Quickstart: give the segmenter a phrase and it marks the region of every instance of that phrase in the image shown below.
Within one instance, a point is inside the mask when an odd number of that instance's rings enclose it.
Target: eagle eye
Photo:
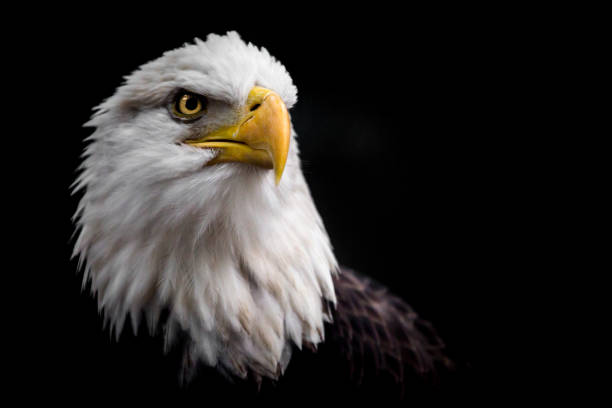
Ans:
[[[188,91],[181,91],[176,96],[172,104],[171,111],[174,116],[181,119],[195,119],[199,117],[205,112],[207,101],[205,97]]]

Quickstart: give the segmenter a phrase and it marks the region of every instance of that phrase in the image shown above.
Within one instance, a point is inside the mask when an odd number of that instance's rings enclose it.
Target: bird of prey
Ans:
[[[401,384],[409,373],[428,374],[439,364],[447,365],[444,346],[429,323],[423,320],[403,301],[369,278],[339,266],[301,169],[298,142],[289,111],[297,99],[297,91],[287,70],[265,50],[243,41],[235,31],[223,35],[214,35],[168,52],[132,73],[111,97],[98,106],[87,126],[95,128],[87,143],[73,190],[82,194],[75,216],[77,236],[73,250],[83,272],[83,286],[90,287],[112,332],[119,336],[127,319],[135,330],[143,321],[152,332],[162,332],[168,349],[178,345],[184,349],[181,376],[188,381],[201,365],[214,366],[230,378],[279,379],[297,351],[330,342],[337,345],[338,355],[349,361],[353,372],[362,372],[365,359],[371,359],[377,372],[387,372]]]

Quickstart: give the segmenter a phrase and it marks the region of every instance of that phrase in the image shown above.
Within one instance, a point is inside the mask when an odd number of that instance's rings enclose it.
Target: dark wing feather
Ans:
[[[334,342],[348,362],[353,378],[358,382],[371,373],[377,376],[385,374],[390,376],[403,387],[408,377],[434,377],[439,368],[451,368],[451,363],[444,353],[445,346],[430,323],[420,318],[408,304],[398,297],[393,295],[383,286],[366,277],[362,276],[351,270],[343,268],[334,281],[338,300],[337,307],[332,313],[334,321],[327,329],[328,341]]]

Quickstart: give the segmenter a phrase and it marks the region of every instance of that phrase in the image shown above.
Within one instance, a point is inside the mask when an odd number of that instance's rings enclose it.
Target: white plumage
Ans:
[[[157,327],[161,311],[168,309],[169,317],[163,328],[170,344],[181,330],[190,337],[190,357],[244,377],[250,369],[262,376],[277,377],[289,361],[292,344],[301,347],[303,340],[315,344],[322,340],[326,301],[335,302],[332,275],[338,268],[326,233],[301,171],[298,147],[293,129],[286,166],[280,184],[276,187],[272,171],[242,163],[227,163],[204,166],[219,153],[214,149],[200,149],[181,143],[195,133],[211,131],[229,124],[255,85],[277,92],[289,109],[297,100],[297,91],[284,67],[264,50],[243,42],[235,32],[222,36],[210,35],[205,42],[195,39],[195,43],[167,53],[131,74],[113,96],[100,105],[87,126],[94,127],[74,189],[84,191],[75,217],[80,234],[73,250],[84,268],[84,284],[89,282],[112,329],[119,335],[128,316],[136,329],[144,316],[151,331]],[[208,97],[207,114],[193,124],[174,120],[167,110],[168,100],[177,89],[184,89]]]

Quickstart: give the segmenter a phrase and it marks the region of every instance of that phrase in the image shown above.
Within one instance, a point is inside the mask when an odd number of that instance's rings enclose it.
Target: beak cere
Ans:
[[[284,170],[288,154],[291,135],[291,128],[289,115],[286,107],[279,95],[272,91],[261,87],[254,87],[249,94],[246,105],[241,108],[240,116],[236,124],[221,128],[203,137],[186,141],[187,144],[195,147],[220,149],[220,153],[206,165],[230,162],[237,162],[246,163],[274,170],[276,184],[279,184]]]

